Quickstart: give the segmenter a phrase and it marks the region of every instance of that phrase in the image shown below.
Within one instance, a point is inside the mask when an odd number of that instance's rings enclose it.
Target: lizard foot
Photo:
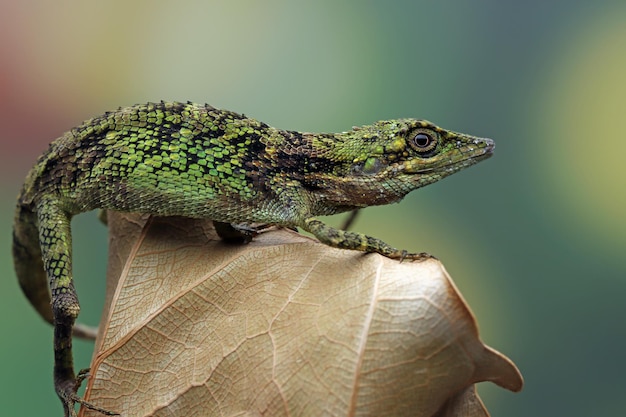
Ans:
[[[271,224],[234,224],[214,221],[213,223],[217,233],[220,238],[227,243],[240,244],[246,244],[251,242],[254,237],[271,227]]]
[[[89,368],[80,371],[74,379],[70,380],[56,381],[55,385],[57,394],[61,400],[64,407],[65,417],[76,417],[75,404],[77,403],[87,408],[109,416],[121,415],[120,414],[94,405],[84,400],[76,394],[82,383],[89,375]]]

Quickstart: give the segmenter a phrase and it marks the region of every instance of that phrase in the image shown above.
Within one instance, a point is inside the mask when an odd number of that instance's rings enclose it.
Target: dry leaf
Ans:
[[[522,376],[508,359],[480,342],[474,319],[440,262],[402,263],[377,255],[333,249],[286,229],[264,233],[247,245],[226,245],[217,238],[210,222],[178,218],[139,220],[134,216],[110,215],[109,223],[112,231],[109,275],[120,276],[102,322],[85,398],[97,405],[130,416],[419,416],[438,417],[488,415],[474,389],[475,382],[490,381],[515,392],[522,388]],[[84,416],[98,416],[92,411],[82,410]],[[137,239],[130,246],[124,235]]]

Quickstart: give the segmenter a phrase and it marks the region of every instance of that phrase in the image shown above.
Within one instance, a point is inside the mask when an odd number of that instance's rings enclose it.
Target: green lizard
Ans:
[[[74,404],[79,403],[108,415],[116,414],[85,402],[75,394],[85,373],[74,374],[72,354],[72,330],[79,312],[79,304],[72,280],[70,221],[73,215],[98,208],[118,211],[206,218],[225,223],[263,223],[302,228],[316,236],[322,242],[333,247],[379,253],[393,259],[426,259],[430,255],[399,250],[378,239],[361,234],[332,228],[314,217],[400,201],[411,190],[427,185],[491,156],[495,144],[490,140],[444,130],[426,121],[411,119],[388,120],[336,134],[319,134],[280,130],[234,112],[219,110],[207,105],[162,102],[119,109],[87,121],[55,140],[32,168],[19,195],[14,223],[13,252],[16,272],[23,292],[42,317],[54,325],[54,383],[67,415],[75,415]]]

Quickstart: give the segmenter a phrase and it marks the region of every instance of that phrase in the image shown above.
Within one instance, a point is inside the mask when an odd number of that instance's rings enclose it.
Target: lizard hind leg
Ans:
[[[27,206],[18,203],[15,215],[12,249],[15,269],[19,284],[24,294],[31,304],[43,319],[51,325],[54,321],[51,306],[51,299],[47,275],[44,267],[40,245],[37,224],[37,214]],[[78,323],[73,327],[73,336],[86,339],[95,339],[97,334],[97,328]]]
[[[74,404],[79,403],[89,408],[111,415],[116,415],[86,402],[78,397],[76,392],[83,377],[77,378],[74,372],[72,349],[72,330],[80,309],[72,278],[71,251],[71,230],[70,225],[71,215],[61,208],[59,202],[53,199],[41,200],[37,206],[37,215],[39,226],[39,239],[42,255],[44,268],[48,277],[52,301],[52,308],[54,332],[54,377],[55,389],[63,404],[66,416],[75,416]]]

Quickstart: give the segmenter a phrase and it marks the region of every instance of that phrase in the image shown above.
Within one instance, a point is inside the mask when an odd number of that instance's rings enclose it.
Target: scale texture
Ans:
[[[399,250],[376,238],[330,227],[315,217],[397,202],[411,191],[439,180],[490,156],[495,146],[491,140],[445,130],[427,121],[415,119],[386,120],[340,133],[320,134],[281,130],[240,114],[193,103],[161,102],[122,108],[87,121],[53,142],[31,170],[19,195],[14,223],[13,254],[19,282],[26,296],[42,317],[54,325],[55,388],[64,405],[66,415],[73,415],[76,401],[104,413],[115,414],[82,401],[75,393],[81,378],[74,373],[71,349],[72,330],[80,309],[72,278],[70,221],[73,215],[98,208],[117,211],[211,219],[219,224],[264,223],[301,228],[313,234],[322,242],[333,247],[379,253],[393,259],[426,259],[430,255]]]

